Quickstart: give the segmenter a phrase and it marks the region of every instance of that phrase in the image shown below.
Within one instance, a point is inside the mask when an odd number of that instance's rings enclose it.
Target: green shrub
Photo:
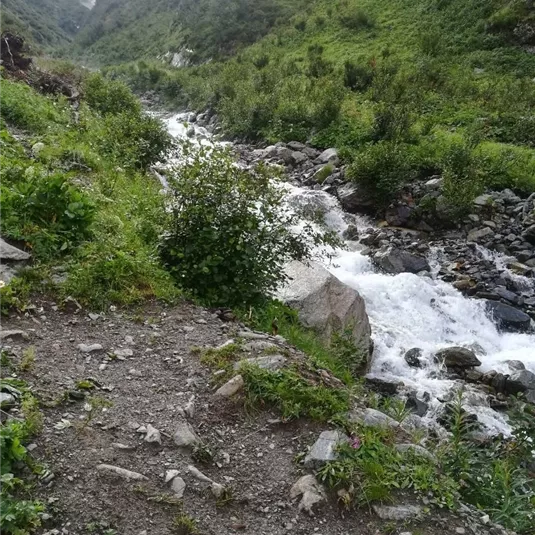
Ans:
[[[370,65],[366,66],[359,65],[347,59],[344,64],[344,85],[354,91],[364,91],[369,88],[373,80],[374,72]]]
[[[385,206],[396,195],[402,185],[410,181],[414,175],[414,171],[411,154],[406,145],[393,142],[383,141],[368,146],[355,156],[347,171],[347,176],[364,187],[367,192],[371,195],[379,206]]]
[[[100,73],[92,73],[84,79],[83,86],[84,98],[90,107],[103,115],[124,113],[139,114],[141,109],[139,102],[126,85],[118,81],[106,80]]]
[[[93,203],[87,195],[71,184],[66,175],[60,173],[50,174],[43,174],[29,166],[19,180],[10,184],[2,184],[2,235],[27,242],[32,248],[37,257],[52,257],[71,249],[89,236],[95,209]]]
[[[101,153],[110,157],[118,164],[127,168],[144,169],[157,162],[169,151],[172,145],[172,139],[163,126],[160,120],[150,116],[125,112],[105,117],[103,125],[104,133],[96,140]]]
[[[179,283],[205,302],[228,305],[248,303],[272,291],[285,279],[283,267],[287,259],[309,259],[314,244],[322,244],[326,238],[307,227],[297,235],[291,228],[297,221],[296,216],[282,211],[284,191],[274,184],[268,170],[260,165],[254,172],[237,167],[226,152],[217,148],[208,152],[204,149],[198,150],[183,145],[183,157],[187,163],[175,169],[168,177],[172,201],[172,211],[160,248],[163,262]]]
[[[358,9],[354,10],[350,9],[346,9],[344,13],[340,17],[340,23],[345,27],[351,30],[369,29],[375,26],[375,21],[374,17],[362,9]]]

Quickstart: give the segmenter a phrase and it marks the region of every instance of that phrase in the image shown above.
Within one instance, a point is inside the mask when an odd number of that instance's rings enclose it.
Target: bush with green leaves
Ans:
[[[390,141],[383,141],[369,145],[355,156],[347,171],[347,176],[352,180],[363,186],[376,202],[378,206],[383,206],[389,203],[391,199],[395,197],[402,185],[410,181],[414,175],[413,163],[411,153],[407,145]]]
[[[252,302],[276,289],[285,279],[284,265],[289,259],[310,259],[316,246],[321,246],[329,240],[329,235],[318,233],[309,225],[297,231],[298,217],[283,207],[284,189],[265,165],[252,170],[243,169],[236,165],[227,151],[218,148],[208,149],[184,145],[181,150],[184,164],[177,166],[168,175],[170,191],[169,209],[170,213],[165,232],[161,239],[160,250],[162,260],[179,284],[207,303],[223,305],[237,305]]]
[[[82,88],[85,100],[90,107],[102,115],[124,113],[139,114],[141,110],[139,101],[125,84],[119,81],[109,80],[105,78],[99,73],[93,73],[85,77]]]

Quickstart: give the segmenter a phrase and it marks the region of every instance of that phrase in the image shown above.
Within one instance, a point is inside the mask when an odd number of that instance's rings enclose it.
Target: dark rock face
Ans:
[[[374,203],[363,189],[363,188],[353,183],[347,183],[337,187],[337,195],[343,209],[351,213],[363,212],[368,213],[374,210]]]
[[[1,37],[1,56],[2,66],[11,71],[27,70],[32,63],[32,59],[24,57],[23,53],[24,43],[24,39],[18,35],[14,35],[8,32],[4,32]]]
[[[418,273],[422,271],[430,271],[430,267],[425,257],[411,253],[402,249],[393,247],[389,247],[384,250],[378,251],[373,257],[374,262],[386,272],[394,274],[405,272]]]
[[[421,368],[422,366],[421,358],[422,354],[422,350],[419,348],[413,348],[405,352],[404,359],[410,367]]]
[[[504,303],[496,301],[487,300],[486,307],[494,320],[501,329],[508,331],[526,331],[530,328],[531,320],[529,315],[518,309]]]
[[[467,368],[481,365],[481,361],[476,356],[474,352],[463,347],[454,346],[454,347],[445,348],[437,352],[435,356],[439,362],[443,362],[446,367],[451,368]]]
[[[535,390],[535,374],[527,370],[521,370],[512,373],[507,379],[505,386],[506,393],[511,394],[516,394],[521,392],[525,392],[529,390]]]
[[[413,413],[421,417],[427,413],[428,407],[428,403],[417,398],[416,393],[411,393],[408,397],[406,401],[405,407]]]

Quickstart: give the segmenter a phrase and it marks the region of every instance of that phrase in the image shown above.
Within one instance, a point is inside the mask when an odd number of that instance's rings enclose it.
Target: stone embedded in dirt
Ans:
[[[473,351],[463,347],[455,346],[439,350],[435,355],[436,359],[447,367],[467,368],[472,367],[481,366],[481,361],[476,356]]]
[[[182,409],[185,415],[192,419],[194,418],[195,410],[195,406],[194,397],[193,395]]]
[[[117,475],[128,480],[148,481],[147,477],[139,473],[128,470],[117,466],[105,464],[101,464],[96,467],[98,471],[113,475]]]
[[[98,351],[101,351],[104,347],[100,344],[94,343],[96,344],[87,344],[81,343],[76,347],[83,353],[90,353]]]
[[[396,274],[404,272],[417,273],[424,271],[430,271],[429,263],[425,257],[411,253],[403,249],[391,246],[386,247],[388,248],[377,251],[372,257],[373,261],[387,273]]]
[[[484,238],[488,238],[494,234],[494,232],[490,227],[486,227],[479,229],[475,229],[469,232],[467,236],[467,242],[478,242],[484,240]]]
[[[322,486],[317,481],[313,475],[309,474],[300,478],[290,489],[290,498],[294,499],[299,496],[302,496],[299,506],[299,510],[307,512],[309,515],[314,516],[313,507],[326,500],[325,493]]]
[[[127,451],[131,451],[135,450],[135,446],[133,446],[121,443],[112,443],[112,447],[115,449]]]
[[[384,506],[386,505],[372,505],[373,510],[382,520],[397,521],[403,521],[412,519],[419,516],[423,510],[420,506],[412,505]]]
[[[5,340],[9,339],[16,340],[25,341],[29,340],[29,334],[22,330],[0,330],[0,340]]]
[[[156,443],[161,445],[161,434],[159,430],[154,427],[150,424],[148,424],[147,427],[147,433],[144,439],[145,442],[150,443]]]
[[[412,348],[407,351],[404,356],[404,360],[409,366],[417,368],[421,368],[422,364],[421,359],[423,351],[419,348]]]
[[[497,323],[498,327],[506,331],[525,331],[529,329],[531,324],[531,319],[529,315],[514,307],[498,301],[486,300],[486,307],[495,322]]]
[[[96,321],[101,317],[100,314],[93,313],[89,313],[88,316],[92,321]]]
[[[251,340],[265,340],[269,338],[267,334],[263,333],[259,333],[251,331],[239,331],[237,336],[240,338]]]
[[[11,394],[6,392],[0,392],[0,407],[1,409],[5,409],[11,407],[15,405],[16,401],[15,397]]]
[[[234,368],[237,371],[243,364],[248,364],[256,366],[262,369],[265,369],[273,371],[282,368],[285,364],[287,359],[283,355],[277,354],[253,358],[244,359],[235,363]]]
[[[338,446],[347,441],[348,437],[340,431],[334,430],[336,431],[326,431],[322,432],[317,440],[313,445],[309,452],[304,459],[304,466],[318,468],[327,462],[332,461],[337,459],[338,455],[336,451]]]
[[[194,466],[192,465],[188,465],[187,469],[192,476],[196,479],[202,482],[211,483],[213,483],[213,481]]]
[[[17,262],[27,260],[31,258],[30,254],[7,243],[0,237],[0,259],[5,261],[5,260]]]
[[[289,278],[289,282],[277,291],[277,297],[287,305],[297,310],[300,321],[306,326],[316,329],[323,335],[325,339],[330,341],[333,333],[345,329],[351,329],[353,341],[360,350],[358,355],[355,355],[355,371],[364,371],[367,366],[371,346],[370,327],[364,301],[357,291],[342,282],[331,274],[324,266],[317,262],[311,262],[306,265],[297,261],[292,261],[285,268],[285,273]]]
[[[211,489],[211,491],[215,498],[218,499],[222,497],[225,492],[225,487],[222,485],[218,483],[214,482],[212,482]]]
[[[139,378],[143,376],[142,372],[141,371],[134,368],[133,368],[128,371],[128,374],[134,377],[139,377]]]
[[[171,484],[171,488],[176,497],[179,498],[179,499],[183,497],[185,491],[186,485],[185,481],[180,477],[174,477],[172,480]]]
[[[132,357],[133,355],[133,350],[129,348],[118,348],[120,349],[116,349],[112,350],[112,354],[120,358],[125,358]]]
[[[184,420],[179,422],[178,426],[173,436],[173,439],[176,445],[181,448],[190,448],[197,444],[201,442],[199,438],[189,423]]]
[[[371,408],[367,408],[363,410],[354,410],[349,413],[349,421],[360,423],[371,427],[388,428],[398,428],[399,424],[396,420],[378,410]]]
[[[219,388],[215,393],[216,397],[230,397],[234,395],[240,391],[244,386],[244,380],[242,375],[237,375],[231,379],[226,383]]]
[[[170,482],[173,478],[177,477],[180,473],[179,470],[174,469],[172,470],[168,470],[166,473],[165,478],[165,482],[166,484]]]
[[[259,340],[253,341],[247,343],[242,346],[245,351],[262,352],[267,351],[271,351],[279,349],[277,345],[269,341],[265,340]]]

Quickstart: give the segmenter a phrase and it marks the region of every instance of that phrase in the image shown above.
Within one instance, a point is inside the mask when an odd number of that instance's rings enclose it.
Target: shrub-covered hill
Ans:
[[[167,71],[160,64],[141,61],[108,69],[109,75],[126,78],[137,91],[158,88],[173,106],[188,104],[197,109],[213,108],[229,136],[271,141],[310,140],[319,147],[337,146],[350,166],[348,175],[369,185],[377,199],[384,203],[406,181],[442,173],[451,182],[451,203],[460,205],[486,187],[511,187],[530,191],[535,189],[535,118],[532,111],[535,101],[534,8],[525,0],[480,2],[473,0],[386,0],[380,3],[368,0],[315,1],[278,26],[264,38],[226,61]]]

